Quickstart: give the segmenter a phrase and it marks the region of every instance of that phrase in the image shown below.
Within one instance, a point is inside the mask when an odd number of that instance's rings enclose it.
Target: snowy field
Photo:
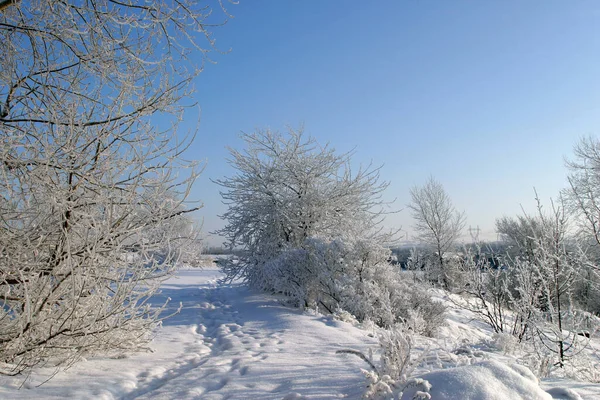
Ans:
[[[182,304],[181,312],[165,321],[146,353],[120,354],[109,357],[96,357],[81,362],[45,381],[56,372],[50,368],[35,369],[25,385],[22,377],[0,377],[0,399],[308,399],[361,398],[367,384],[360,368],[368,368],[357,356],[335,354],[338,349],[352,349],[368,353],[369,348],[377,351],[377,341],[372,332],[332,318],[282,306],[276,298],[254,293],[239,285],[217,285],[219,272],[213,267],[205,270],[182,270],[163,285],[162,291],[154,300],[157,305],[171,298],[169,311],[173,312]],[[600,385],[557,379],[541,382],[541,388],[528,371],[515,365],[512,357],[485,345],[491,340],[491,333],[485,325],[475,321],[463,311],[453,309],[448,312],[448,325],[435,340],[423,339],[418,342],[418,348],[430,347],[425,363],[416,373],[431,382],[432,399],[545,399],[553,398],[576,399],[600,399]],[[404,399],[411,399],[416,390],[406,390]]]

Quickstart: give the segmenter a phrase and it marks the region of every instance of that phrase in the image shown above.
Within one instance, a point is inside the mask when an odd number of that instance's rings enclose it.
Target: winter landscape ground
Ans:
[[[162,285],[160,293],[152,299],[157,305],[171,298],[167,312],[175,312],[181,303],[181,312],[165,320],[146,353],[116,354],[112,357],[95,357],[76,364],[68,370],[59,372],[50,380],[43,383],[56,372],[50,367],[33,369],[28,381],[23,384],[24,377],[0,377],[0,398],[11,399],[306,399],[362,398],[367,383],[361,369],[369,369],[365,362],[351,355],[336,354],[337,350],[349,349],[361,351],[366,354],[372,349],[377,360],[377,331],[322,315],[285,306],[275,297],[255,292],[241,284],[217,284],[220,273],[216,267],[202,269],[183,269]],[[435,294],[439,301],[446,301],[450,308],[446,325],[436,339],[418,338],[416,345],[417,350],[429,349],[423,363],[415,372],[415,376],[424,376],[432,385],[430,392],[433,399],[600,399],[600,385],[557,378],[544,380],[538,384],[532,374],[521,367],[514,367],[515,357],[494,347],[491,330],[464,311],[453,308],[440,291]],[[598,354],[600,341],[597,337],[593,342],[593,350]],[[405,390],[405,399],[413,398],[415,390]]]

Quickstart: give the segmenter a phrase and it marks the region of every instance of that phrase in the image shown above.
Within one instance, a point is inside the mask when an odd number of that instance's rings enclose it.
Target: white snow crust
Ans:
[[[276,297],[254,292],[240,284],[222,285],[216,284],[220,274],[214,266],[208,269],[184,269],[163,284],[161,293],[152,300],[158,305],[171,298],[167,312],[175,312],[182,305],[181,312],[166,320],[157,332],[148,352],[95,357],[79,362],[67,370],[57,372],[49,366],[34,369],[25,384],[23,376],[0,376],[0,399],[207,399],[360,399],[365,390],[366,382],[361,370],[369,367],[357,357],[336,354],[336,350],[346,349],[359,350],[368,355],[369,349],[377,350],[377,340],[371,331],[315,313],[310,313],[284,306]],[[555,379],[541,384],[551,392],[544,392],[528,369],[515,365],[505,354],[470,349],[445,357],[439,356],[416,372],[418,377],[429,381],[431,399],[499,400],[510,399],[600,399],[599,385]],[[460,310],[450,310],[448,326],[444,330],[438,349],[491,336],[481,325]],[[401,399],[412,399],[417,388],[408,388]],[[469,357],[468,365],[458,366],[457,357]],[[429,343],[430,352],[437,348]]]

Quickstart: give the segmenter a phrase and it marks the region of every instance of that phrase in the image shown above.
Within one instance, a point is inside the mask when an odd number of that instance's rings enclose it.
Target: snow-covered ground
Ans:
[[[0,399],[302,399],[361,398],[366,381],[359,369],[367,367],[357,356],[335,354],[338,349],[352,349],[368,353],[369,349],[377,350],[377,342],[372,333],[345,322],[283,306],[273,297],[252,292],[240,285],[217,285],[219,272],[213,267],[205,270],[194,269],[182,270],[163,285],[162,292],[153,299],[158,304],[170,298],[169,311],[174,312],[182,302],[181,312],[165,321],[150,346],[152,352],[116,355],[112,357],[96,357],[76,364],[68,370],[59,372],[50,380],[39,386],[56,372],[50,368],[36,369],[24,385],[22,377],[0,377]],[[518,394],[525,398],[550,398],[527,372],[517,366],[511,366],[512,358],[482,344],[490,340],[491,334],[487,328],[460,310],[450,310],[448,325],[436,341],[420,340],[418,348],[430,347],[426,363],[418,372],[430,381],[432,398],[491,399],[512,399]],[[556,398],[600,399],[600,385],[556,379],[541,383],[544,389],[549,389]]]

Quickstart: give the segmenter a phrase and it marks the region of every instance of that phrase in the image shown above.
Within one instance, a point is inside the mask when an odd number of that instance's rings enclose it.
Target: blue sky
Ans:
[[[213,31],[219,48],[230,52],[211,54],[216,64],[209,64],[197,80],[195,99],[202,109],[198,136],[188,156],[208,161],[205,171],[195,186],[191,197],[202,200],[206,207],[199,213],[207,233],[223,226],[217,215],[225,210],[218,193],[219,188],[209,180],[234,174],[227,162],[227,146],[241,148],[238,132],[264,128],[284,130],[286,125],[297,126],[303,123],[309,134],[343,152],[356,147],[355,162],[383,164],[382,178],[391,182],[387,195],[401,210],[409,201],[409,187],[423,184],[431,174],[443,184],[458,209],[466,211],[469,225],[480,227],[487,238],[493,238],[495,217],[520,214],[521,205],[530,210],[534,203],[533,186],[544,200],[557,195],[566,182],[564,159],[581,136],[600,134],[600,3],[595,1],[295,1],[240,0],[239,4],[226,6],[234,18]],[[389,217],[386,223],[410,232],[411,218],[407,209]],[[189,112],[190,125],[197,117]]]

